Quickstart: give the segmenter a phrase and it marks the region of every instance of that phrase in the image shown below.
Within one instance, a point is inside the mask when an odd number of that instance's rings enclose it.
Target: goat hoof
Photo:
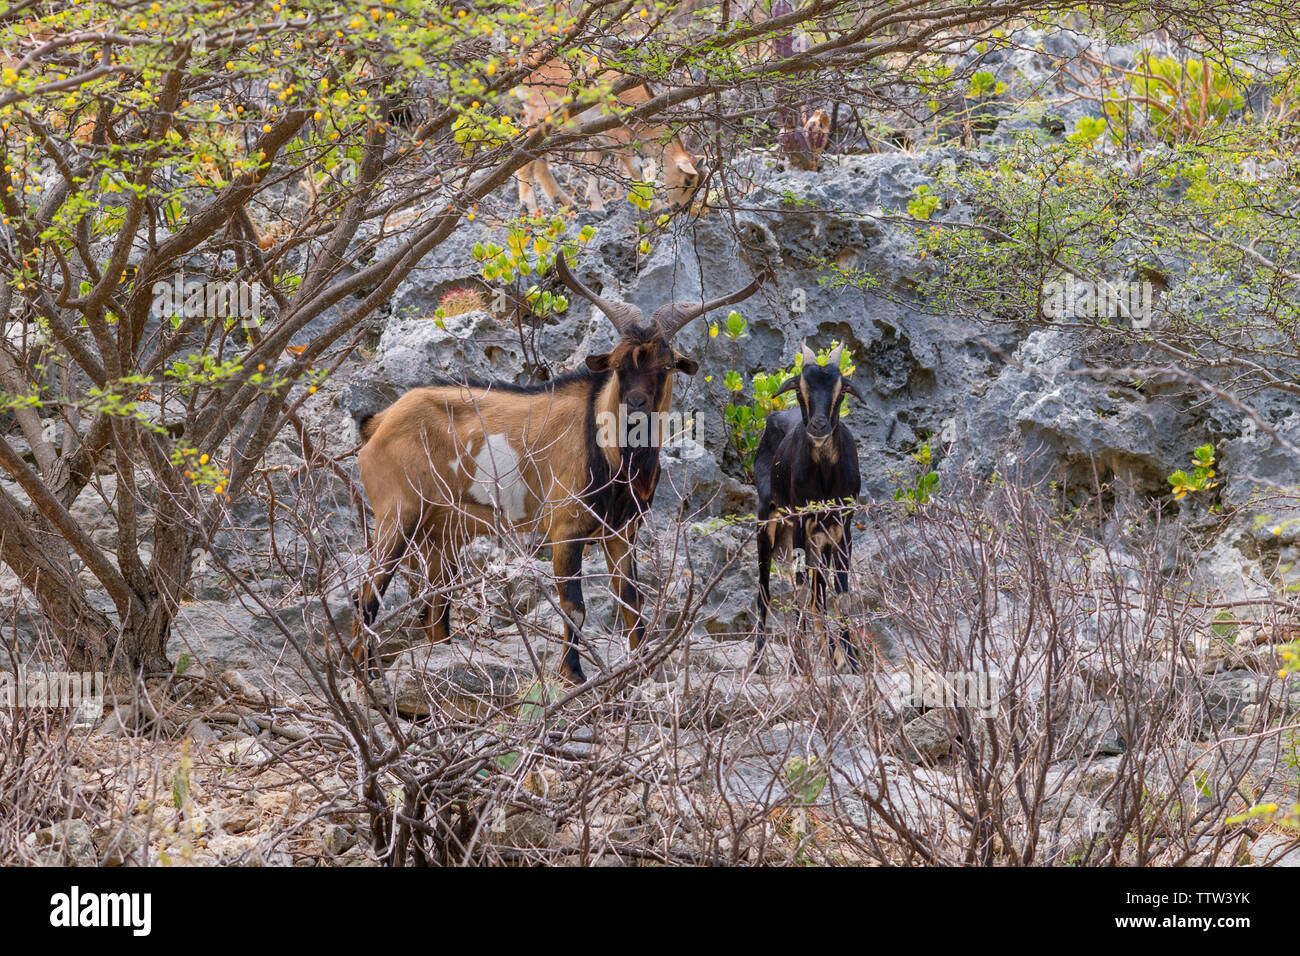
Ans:
[[[834,661],[833,668],[836,673],[851,675],[856,675],[861,673],[862,669],[860,665],[856,660],[850,659]]]
[[[586,682],[587,678],[579,665],[571,669],[567,663],[562,663],[558,673],[561,680],[571,685],[580,685]]]
[[[850,644],[846,643],[832,651],[831,662],[833,669],[840,673],[857,674],[862,672],[861,659],[855,648]]]

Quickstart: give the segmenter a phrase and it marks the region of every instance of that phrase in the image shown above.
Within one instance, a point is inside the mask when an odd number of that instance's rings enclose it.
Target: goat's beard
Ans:
[[[659,474],[659,449],[655,447],[642,447],[640,448],[623,448],[622,453],[622,465],[620,478],[628,483],[641,506],[648,505],[656,490]]]

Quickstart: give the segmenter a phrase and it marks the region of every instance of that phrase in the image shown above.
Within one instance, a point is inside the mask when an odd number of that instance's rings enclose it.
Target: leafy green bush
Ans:
[[[931,448],[928,442],[921,445],[920,449],[911,456],[917,464],[911,476],[898,475],[904,483],[895,490],[895,500],[903,503],[908,513],[913,513],[933,499],[939,480],[938,474],[933,470],[932,463],[933,457]]]
[[[1180,468],[1167,477],[1175,500],[1182,500],[1189,492],[1210,490],[1220,484],[1214,480],[1216,474],[1214,469],[1215,459],[1213,444],[1207,444],[1194,449],[1193,469],[1190,474]]]
[[[929,184],[921,184],[914,189],[912,197],[908,204],[908,212],[913,218],[921,220],[928,220],[939,204],[940,198],[933,190]]]
[[[1139,70],[1124,70],[1125,87],[1111,95],[1103,105],[1115,135],[1132,127],[1135,117],[1144,117],[1154,135],[1168,143],[1193,142],[1225,122],[1233,112],[1244,107],[1244,97],[1241,87],[1225,68],[1207,59],[1179,60],[1172,57],[1155,57],[1148,55],[1141,60]]]
[[[553,268],[556,255],[562,251],[572,263],[581,245],[588,243],[597,233],[591,225],[583,226],[574,237],[569,237],[570,219],[563,211],[550,216],[523,216],[508,225],[505,247],[491,241],[476,243],[472,250],[472,257],[481,264],[481,276],[490,283],[500,282],[510,294],[514,307],[508,319],[518,332],[527,364],[534,373],[541,371],[545,365],[537,349],[536,329],[551,315],[565,312],[570,304],[565,294],[543,290],[535,281],[524,287],[524,277],[543,277]],[[448,313],[438,310],[439,322]]]

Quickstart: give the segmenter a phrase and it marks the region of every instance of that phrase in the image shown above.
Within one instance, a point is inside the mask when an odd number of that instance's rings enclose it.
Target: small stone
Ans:
[[[264,696],[262,692],[248,681],[241,673],[233,669],[228,669],[220,673],[219,681],[233,692],[254,700],[260,700]]]
[[[194,719],[188,726],[186,732],[197,748],[204,748],[220,743],[220,738],[217,734],[207,723],[200,719]]]
[[[914,763],[932,763],[950,754],[952,746],[952,738],[941,710],[931,710],[903,725],[901,732],[902,750],[907,759]]]
[[[237,834],[245,832],[253,826],[258,816],[257,808],[249,805],[234,806],[217,812],[216,816],[221,829],[230,834]]]
[[[58,823],[46,828],[36,831],[34,843],[40,850],[40,864],[48,866],[96,866],[99,862],[95,848],[92,828],[84,821],[79,819]]]
[[[271,759],[271,754],[255,736],[247,735],[236,739],[223,741],[216,746],[215,751],[219,759],[224,763],[230,765],[253,765],[265,763]]]
[[[107,867],[125,866],[139,863],[142,841],[139,832],[131,825],[120,822],[115,822],[109,825],[102,825],[95,828],[92,833],[92,840],[101,865]]]
[[[498,846],[511,848],[542,847],[550,845],[556,837],[557,826],[554,820],[543,814],[530,809],[523,809],[505,813],[502,819],[495,821],[491,831],[493,840]]]
[[[322,828],[321,837],[321,843],[326,852],[333,856],[340,855],[355,845],[357,841],[355,834],[340,824],[328,823]]]

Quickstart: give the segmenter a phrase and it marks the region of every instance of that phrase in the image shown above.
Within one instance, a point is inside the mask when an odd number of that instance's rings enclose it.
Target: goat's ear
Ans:
[[[697,373],[699,366],[697,362],[679,353],[676,353],[674,366],[676,370],[684,373],[693,376]]]
[[[684,156],[676,161],[677,168],[685,175],[698,175],[697,170],[691,157],[689,156]]]
[[[788,379],[774,395],[774,397],[797,389],[800,381],[801,375],[793,375]]]
[[[841,381],[843,391],[854,396],[860,400],[864,400],[860,392],[858,391],[849,378],[843,377]]]
[[[603,354],[594,354],[587,356],[585,361],[588,369],[594,372],[602,372],[611,368],[610,361],[610,353]]]

